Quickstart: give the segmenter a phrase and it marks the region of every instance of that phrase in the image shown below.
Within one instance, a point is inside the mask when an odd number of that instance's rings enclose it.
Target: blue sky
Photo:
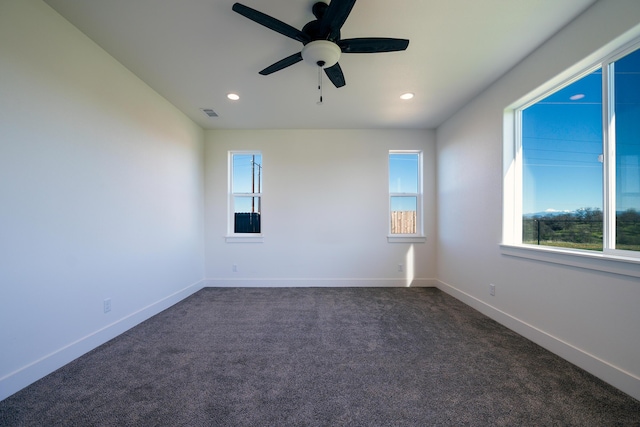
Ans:
[[[602,117],[601,72],[598,70],[524,110],[522,118],[522,138],[524,158],[523,179],[523,213],[571,210],[588,207],[602,209],[602,165],[598,157],[602,152]]]
[[[616,114],[616,149],[617,163],[616,184],[616,202],[618,211],[626,210],[631,208],[640,211],[640,49],[618,61],[615,66],[616,84],[615,96]]]
[[[261,155],[241,154],[233,154],[233,189],[234,193],[257,193],[262,190],[262,175],[261,171],[262,159]],[[252,197],[235,197],[234,206],[236,212],[252,212]],[[253,201],[253,207],[257,212],[259,204],[256,197]],[[252,162],[255,162],[255,166],[252,168]],[[252,176],[255,176],[255,178],[252,183]]]
[[[603,208],[603,165],[599,158],[603,151],[602,104],[602,73],[599,69],[522,111],[523,177],[523,214],[551,211],[574,211],[581,208]],[[615,62],[615,83],[616,175],[616,210],[620,211],[632,208],[640,211],[640,49]]]
[[[389,157],[389,193],[418,193],[419,154],[415,153],[391,153]],[[416,211],[417,207],[417,197],[391,197],[391,211]]]

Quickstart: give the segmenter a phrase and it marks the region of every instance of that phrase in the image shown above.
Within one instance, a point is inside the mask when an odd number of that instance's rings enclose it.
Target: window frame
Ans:
[[[424,201],[423,169],[424,165],[423,158],[424,155],[423,150],[389,150],[387,156],[387,186],[388,196],[387,201],[388,205],[387,214],[387,239],[389,243],[421,243],[427,240],[424,234],[424,220],[423,215],[424,209],[423,205]],[[403,193],[391,192],[389,188],[391,176],[390,163],[390,156],[394,154],[418,154],[417,187],[417,193]],[[416,233],[397,234],[391,234],[391,220],[392,218],[391,201],[393,197],[416,197]]]
[[[524,200],[523,193],[524,181],[523,177],[524,165],[524,160],[522,134],[523,129],[522,118],[522,112],[528,108],[538,103],[551,95],[560,91],[574,83],[588,76],[594,72],[602,68],[602,62],[597,62],[582,70],[562,82],[540,92],[535,96],[524,103],[516,104],[520,106],[513,107],[513,134],[514,148],[515,152],[513,165],[515,166],[516,182],[514,186],[513,231],[514,234],[512,242],[525,246],[529,246],[546,248],[565,249],[569,251],[579,251],[594,252],[586,249],[573,249],[563,248],[559,246],[547,246],[531,245],[522,243],[523,227],[523,208]],[[606,167],[606,159],[603,162],[603,175]],[[602,187],[604,192],[605,183],[603,179]],[[602,109],[606,109],[604,99]],[[603,124],[603,133],[605,132],[604,123]],[[603,216],[605,209],[603,205]],[[504,197],[505,202],[508,197]],[[605,220],[603,217],[603,225]]]
[[[604,192],[603,205],[604,225],[603,252],[608,255],[621,256],[640,259],[640,251],[632,251],[615,248],[617,233],[616,229],[617,211],[616,199],[617,173],[617,151],[616,146],[617,142],[614,122],[615,122],[615,77],[614,63],[619,60],[635,52],[640,53],[640,37],[632,42],[609,55],[602,61],[603,73],[603,117],[605,117],[603,124],[604,141],[603,145],[604,161],[603,182]]]
[[[626,43],[622,43],[589,61],[584,61],[548,82],[505,109],[503,127],[503,228],[501,248],[504,255],[526,258],[595,270],[640,277],[640,251],[634,251],[615,249],[615,223],[616,219],[615,198],[616,171],[615,128],[612,124],[614,94],[612,64],[616,61],[640,49],[640,36],[636,33],[634,39]],[[602,84],[603,178],[602,188],[603,202],[603,252],[598,251],[526,244],[522,243],[523,191],[522,114],[523,110],[598,69],[602,69]]]
[[[228,152],[228,164],[227,169],[228,173],[227,186],[227,231],[225,237],[226,243],[261,243],[264,241],[263,226],[263,216],[262,212],[263,204],[264,185],[262,179],[262,170],[260,173],[260,191],[251,193],[235,192],[233,179],[234,173],[234,156],[239,155],[260,155],[262,161],[260,168],[264,168],[264,154],[259,150],[232,150]],[[259,198],[260,214],[260,233],[235,233],[235,196],[244,197],[255,197]]]

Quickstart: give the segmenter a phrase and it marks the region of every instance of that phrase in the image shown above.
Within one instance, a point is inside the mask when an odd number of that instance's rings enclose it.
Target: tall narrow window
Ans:
[[[229,199],[230,217],[230,234],[261,234],[262,192],[262,156],[260,152],[231,152],[230,157],[230,195]]]
[[[615,212],[615,249],[624,250],[640,251],[640,49],[613,62],[609,65],[610,93],[612,97],[610,117],[610,145],[615,145],[615,193],[615,201],[612,205],[611,213]]]
[[[421,213],[422,199],[422,184],[421,173],[422,163],[421,152],[413,151],[389,151],[389,195],[390,217],[390,235],[422,235]]]

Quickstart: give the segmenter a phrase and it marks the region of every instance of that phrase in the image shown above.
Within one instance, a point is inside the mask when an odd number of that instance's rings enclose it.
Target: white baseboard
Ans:
[[[436,279],[423,278],[405,279],[385,278],[380,279],[370,278],[237,278],[209,278],[204,281],[204,287],[436,287],[437,282]]]
[[[53,372],[68,363],[119,335],[155,315],[184,299],[202,288],[204,281],[201,280],[179,291],[122,318],[55,351],[5,376],[0,379],[0,400],[5,399],[25,387]]]
[[[486,303],[444,282],[437,280],[436,287],[494,320],[564,359],[628,394],[636,399],[640,400],[640,378],[590,354],[521,320]]]

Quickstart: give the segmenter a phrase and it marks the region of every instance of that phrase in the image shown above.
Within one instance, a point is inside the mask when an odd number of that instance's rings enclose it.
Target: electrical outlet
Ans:
[[[232,267],[232,272],[238,272],[238,268],[236,264],[233,264]]]
[[[104,313],[107,313],[111,311],[111,300],[110,298],[103,300],[103,305]]]
[[[495,284],[490,284],[490,294],[491,296],[495,296]]]
[[[398,264],[398,272],[403,272],[404,270],[404,268],[402,264]]]

